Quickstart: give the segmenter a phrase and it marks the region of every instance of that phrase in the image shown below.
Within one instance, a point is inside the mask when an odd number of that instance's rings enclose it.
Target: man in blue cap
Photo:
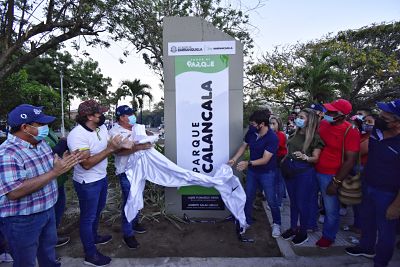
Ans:
[[[8,115],[8,123],[11,128],[8,138],[0,147],[0,205],[1,229],[6,238],[14,259],[14,266],[28,267],[36,265],[36,256],[40,266],[60,266],[55,255],[55,246],[57,242],[57,237],[54,211],[53,207],[57,200],[57,183],[55,178],[66,172],[80,161],[80,153],[64,154],[62,159],[55,155],[47,143],[42,141],[48,134],[48,124],[54,121],[55,117],[44,115],[42,108],[26,104],[22,104],[13,109]]]
[[[376,267],[387,266],[393,254],[395,245],[396,235],[396,228],[400,215],[400,181],[399,177],[400,169],[400,99],[385,103],[381,102],[376,104],[381,111],[378,118],[375,121],[375,126],[370,136],[369,143],[368,160],[366,164],[362,175],[363,187],[363,196],[360,214],[362,222],[361,227],[362,236],[359,245],[355,247],[346,248],[346,253],[353,256],[362,256],[370,258],[374,258],[374,264]]]
[[[138,222],[138,218],[136,218],[131,222],[128,221],[125,215],[124,208],[128,198],[130,190],[130,183],[125,172],[130,154],[134,153],[137,151],[152,148],[151,144],[135,144],[129,149],[122,149],[114,153],[115,159],[116,175],[119,179],[122,193],[121,220],[123,236],[123,239],[128,248],[135,249],[139,247],[139,244],[134,235],[135,233],[145,233],[146,229]],[[129,137],[132,133],[132,128],[136,123],[135,110],[126,105],[123,105],[116,108],[116,118],[117,122],[109,132],[110,137],[118,135],[125,137]]]
[[[313,104],[309,107],[314,110],[315,110],[316,113],[319,117],[321,121],[324,116],[325,112],[327,111],[325,107],[321,104],[315,103],[317,104]]]

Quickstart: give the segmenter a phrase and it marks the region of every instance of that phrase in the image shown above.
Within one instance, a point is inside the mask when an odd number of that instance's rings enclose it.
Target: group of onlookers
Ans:
[[[59,139],[48,126],[56,118],[44,114],[42,108],[24,104],[16,107],[8,115],[8,124],[11,128],[8,138],[0,147],[0,230],[1,246],[6,239],[10,255],[1,251],[2,260],[14,261],[13,266],[27,267],[36,265],[36,259],[40,266],[61,266],[60,259],[56,256],[55,247],[68,243],[70,237],[58,237],[57,232],[65,207],[65,193],[64,184],[67,178],[65,174],[73,168],[73,184],[78,197],[80,211],[79,232],[85,255],[84,264],[95,266],[106,266],[111,262],[111,258],[100,253],[97,246],[111,241],[112,235],[100,235],[98,231],[100,215],[106,204],[107,194],[107,158],[111,155],[115,156],[116,171],[121,183],[123,202],[126,202],[130,188],[129,182],[124,174],[129,155],[139,150],[151,148],[151,144],[134,144],[128,140],[136,120],[133,109],[127,106],[121,106],[116,109],[117,124],[109,132],[104,124],[106,109],[93,100],[86,100],[79,105],[76,121],[77,125],[66,138]],[[123,239],[129,249],[134,249],[140,246],[133,234],[146,232],[145,228],[139,223],[137,218],[132,222],[127,222],[122,206],[122,217]]]
[[[319,248],[326,249],[334,243],[339,229],[341,204],[338,197],[338,192],[348,177],[361,172],[362,196],[359,203],[353,206],[354,222],[348,229],[361,234],[360,240],[356,240],[359,245],[345,249],[346,253],[355,256],[363,256],[374,259],[375,266],[387,266],[392,256],[395,247],[396,227],[399,223],[400,209],[400,99],[385,103],[377,103],[378,112],[374,113],[368,107],[357,110],[352,118],[352,104],[344,99],[339,99],[331,103],[314,104],[309,108],[301,108],[297,105],[289,117],[285,136],[280,118],[267,110],[257,110],[249,118],[250,124],[243,143],[229,162],[233,167],[248,147],[250,151],[250,160],[237,162],[236,168],[240,171],[247,169],[245,190],[247,198],[245,208],[246,218],[249,225],[253,224],[252,209],[257,187],[264,193],[273,218],[272,229],[272,236],[276,238],[280,236],[296,245],[300,245],[308,241],[308,232],[319,230],[317,225],[319,209],[323,210],[323,218],[322,237],[315,243]],[[281,219],[279,206],[285,193],[286,187],[290,202],[290,228],[281,233]]]

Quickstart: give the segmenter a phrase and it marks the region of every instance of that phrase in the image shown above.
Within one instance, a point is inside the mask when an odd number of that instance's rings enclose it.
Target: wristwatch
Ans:
[[[248,162],[248,166],[253,166],[252,162],[249,160]]]

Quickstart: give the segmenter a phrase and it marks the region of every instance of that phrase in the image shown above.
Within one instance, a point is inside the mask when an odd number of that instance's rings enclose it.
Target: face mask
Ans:
[[[34,137],[35,140],[40,141],[44,139],[44,138],[48,136],[49,132],[49,128],[48,125],[44,125],[44,126],[37,127],[30,125],[29,126],[36,128],[38,132],[38,134],[39,135],[35,136],[27,132],[25,133],[27,133],[33,137]]]
[[[251,133],[257,133],[258,131],[257,127],[252,125],[249,125],[249,129],[248,132]]]
[[[326,115],[324,115],[324,120],[325,120],[330,123],[333,123],[335,121],[334,118],[334,117]]]
[[[387,122],[380,117],[378,117],[375,121],[375,127],[378,129],[382,131],[385,131],[389,129],[388,124],[388,122]]]
[[[294,109],[294,112],[298,113],[302,110],[299,109]]]
[[[98,116],[99,120],[99,123],[98,121],[97,126],[99,126],[99,127],[103,125],[105,123],[105,119],[106,119],[104,114],[102,114],[99,118]]]
[[[130,126],[131,125],[135,125],[136,123],[136,116],[134,115],[132,115],[128,117],[129,121]]]
[[[304,119],[296,118],[295,121],[296,126],[300,128],[304,128],[305,126],[305,121]]]
[[[362,131],[366,133],[368,133],[372,132],[372,130],[374,126],[375,125],[363,124],[362,125]]]

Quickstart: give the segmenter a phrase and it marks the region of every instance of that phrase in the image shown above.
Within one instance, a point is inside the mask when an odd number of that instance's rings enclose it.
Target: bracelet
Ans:
[[[337,184],[337,185],[341,185],[342,183],[342,181],[336,179],[335,175],[333,178],[333,182]]]

